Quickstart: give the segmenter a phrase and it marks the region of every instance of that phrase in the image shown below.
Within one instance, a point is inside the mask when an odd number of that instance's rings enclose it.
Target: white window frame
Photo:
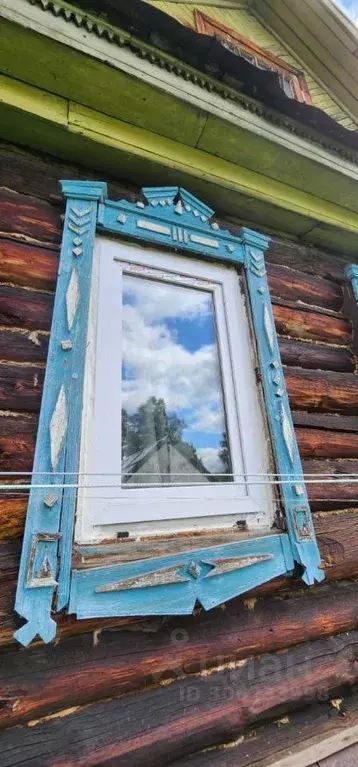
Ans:
[[[234,266],[210,262],[129,243],[96,236],[90,300],[90,318],[87,338],[80,463],[80,476],[77,503],[76,539],[81,542],[91,542],[125,534],[138,536],[185,530],[230,527],[245,520],[251,529],[270,528],[273,517],[273,498],[270,486],[262,482],[262,476],[268,474],[270,461],[269,442],[260,394],[255,375],[256,362],[247,309],[240,278]],[[216,314],[218,351],[220,358],[230,451],[236,482],[199,485],[128,488],[120,488],[121,456],[121,342],[122,276],[124,272],[192,286],[207,287],[212,292]],[[114,443],[113,434],[119,434],[118,446]]]

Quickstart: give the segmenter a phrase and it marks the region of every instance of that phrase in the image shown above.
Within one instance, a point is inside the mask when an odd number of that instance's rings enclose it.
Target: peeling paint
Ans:
[[[257,598],[249,598],[251,599],[247,599],[243,600],[245,606],[248,610],[253,611],[255,608],[257,601],[258,601]]]
[[[275,722],[280,728],[282,725],[286,725],[291,723],[290,717],[289,716],[285,716],[277,720],[275,720]]]
[[[36,331],[32,331],[32,332],[28,334],[28,340],[29,340],[36,346],[41,346],[41,343],[38,336],[38,332]]]
[[[56,719],[61,718],[65,718],[71,715],[77,711],[82,707],[80,706],[75,706],[68,708],[52,714],[48,715],[38,719],[31,720],[25,724],[28,727],[33,727],[39,724],[41,724],[47,721]]]
[[[337,698],[329,700],[332,707],[337,709],[339,712],[341,709],[341,705],[343,701],[343,699]]]

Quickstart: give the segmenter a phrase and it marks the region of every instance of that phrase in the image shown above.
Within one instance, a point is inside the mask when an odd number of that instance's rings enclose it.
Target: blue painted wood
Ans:
[[[86,331],[89,287],[98,202],[106,192],[106,184],[75,182],[64,182],[62,188],[68,200],[67,205],[50,341],[34,461],[35,484],[61,485],[64,481],[64,471],[78,470],[79,433],[83,379],[84,339]],[[35,485],[30,493],[18,582],[15,610],[29,621],[14,634],[16,639],[26,646],[38,634],[47,643],[55,636],[56,624],[51,617],[51,607],[56,580],[58,544],[59,539],[62,553],[60,575],[62,593],[68,583],[74,512],[74,498],[60,489],[39,489]],[[46,543],[37,540],[38,535],[51,535]],[[61,526],[62,540],[59,534],[62,508],[66,516]],[[36,551],[44,548],[41,557]]]
[[[175,248],[218,260],[238,264],[243,263],[243,250],[239,239],[226,230],[221,230],[217,222],[210,220],[215,212],[185,190],[178,187],[143,188],[142,192],[147,204],[141,201],[133,203],[123,200],[116,202],[108,201],[99,207],[99,225],[106,230],[128,236],[135,239],[144,240],[172,248]]]
[[[354,298],[358,304],[358,265],[352,264],[345,269],[345,274],[351,282]]]
[[[195,550],[165,557],[142,560],[120,565],[90,570],[74,571],[73,575],[69,611],[75,612],[78,618],[145,615],[179,615],[191,613],[197,601],[207,610],[212,608],[273,578],[293,570],[294,564],[287,534],[281,534],[253,539],[248,541]],[[142,576],[159,573],[167,568],[172,568],[179,581],[161,585],[140,586]],[[230,560],[231,571],[220,574],[221,563]],[[134,586],[121,591],[120,583],[134,579]],[[216,566],[219,574],[215,574],[215,564],[219,559],[220,564]]]
[[[76,499],[74,490],[65,485],[65,472],[78,472],[85,354],[93,249],[96,228],[238,265],[245,264],[254,328],[278,473],[289,475],[290,483],[281,487],[289,535],[284,534],[117,566],[73,572],[69,608],[80,617],[191,612],[197,599],[207,609],[283,573],[292,572],[294,559],[304,567],[304,581],[312,583],[325,577],[319,567],[320,558],[315,538],[280,359],[265,269],[264,254],[269,239],[244,228],[241,237],[235,237],[211,221],[213,211],[187,191],[177,187],[143,188],[145,202],[108,201],[105,183],[64,181],[61,187],[67,203],[55,305],[34,462],[35,477],[42,471],[41,484],[64,486],[45,489],[33,486],[29,500],[16,601],[16,611],[28,621],[14,636],[26,646],[38,633],[46,643],[55,636],[56,624],[50,616],[54,592],[58,584],[57,610],[68,605],[71,567],[71,556]],[[138,579],[142,585],[136,587],[131,580]],[[128,582],[124,589],[119,585],[125,578]],[[114,589],[106,589],[113,579]],[[158,584],[148,586],[148,579]]]
[[[107,197],[107,186],[103,183],[88,187],[81,183],[62,181],[61,186],[63,195],[68,200],[69,216],[65,223],[69,230],[72,243],[72,256],[76,260],[75,266],[78,276],[78,304],[72,334],[72,348],[68,353],[67,363],[71,366],[71,386],[69,392],[67,436],[65,467],[65,472],[77,472],[79,464],[81,419],[86,342],[94,244],[97,217],[98,201]],[[65,488],[62,502],[59,580],[57,594],[57,610],[63,609],[68,604],[71,570],[71,558],[75,510],[76,492],[73,488]],[[70,474],[69,483],[73,483],[73,478]]]
[[[267,411],[276,463],[277,471],[288,482],[280,486],[285,512],[286,521],[294,558],[304,569],[302,579],[308,584],[323,580],[325,576],[320,567],[320,556],[315,536],[313,525],[291,413],[281,361],[265,266],[264,253],[268,246],[269,239],[251,230],[242,228],[242,236],[245,252],[245,265],[251,308]]]

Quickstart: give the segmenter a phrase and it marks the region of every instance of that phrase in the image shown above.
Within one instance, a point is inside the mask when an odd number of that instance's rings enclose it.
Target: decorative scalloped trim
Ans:
[[[307,131],[301,129],[287,118],[269,109],[264,106],[208,77],[199,71],[191,68],[187,65],[149,47],[137,39],[133,39],[129,34],[117,30],[106,22],[100,21],[94,17],[76,10],[66,3],[53,0],[26,0],[29,4],[39,6],[42,10],[51,12],[55,17],[61,17],[66,21],[86,30],[100,38],[105,38],[109,42],[120,47],[127,47],[139,58],[148,59],[151,63],[200,87],[239,104],[243,108],[272,123],[283,128],[300,137],[314,143],[358,166],[358,158],[353,154]]]

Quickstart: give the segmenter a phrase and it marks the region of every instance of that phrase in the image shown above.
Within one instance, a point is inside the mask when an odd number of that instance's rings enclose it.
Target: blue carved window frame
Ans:
[[[264,256],[270,238],[243,227],[238,237],[223,229],[212,218],[215,212],[187,191],[179,187],[143,188],[142,199],[135,202],[109,200],[105,182],[61,181],[62,191],[67,203],[51,334],[34,461],[34,476],[29,499],[15,607],[18,613],[28,621],[15,633],[16,640],[27,646],[37,634],[46,642],[52,641],[56,632],[56,622],[50,614],[65,609],[81,618],[129,615],[190,614],[197,600],[207,610],[281,574],[292,573],[296,563],[301,566],[304,583],[311,584],[324,578],[310,511],[282,368],[266,273]],[[76,492],[67,477],[79,467],[81,415],[92,260],[96,233],[107,233],[171,248],[242,267],[245,272],[262,382],[277,471],[283,479],[280,487],[286,530],[275,534],[148,559],[81,570],[71,564],[76,498]]]

